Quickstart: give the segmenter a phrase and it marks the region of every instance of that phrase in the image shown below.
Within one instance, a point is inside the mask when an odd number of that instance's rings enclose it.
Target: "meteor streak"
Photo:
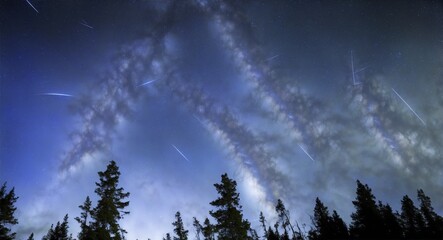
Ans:
[[[74,97],[74,96],[70,94],[60,93],[53,93],[49,92],[51,93],[42,93],[37,95],[50,96],[54,96],[69,97]]]
[[[82,25],[88,28],[93,29],[95,29],[90,25],[84,20],[83,20],[79,23]]]
[[[198,121],[198,122],[204,126],[205,126],[205,125],[201,119],[200,119],[195,115],[192,116]]]
[[[28,3],[38,14],[39,12],[32,4],[29,0],[26,0],[27,4]]]
[[[267,58],[266,61],[270,61],[274,59],[279,57],[278,53],[277,55]]]
[[[190,160],[178,149],[175,145],[171,144],[171,146],[175,148],[175,149],[186,161],[190,162]]]
[[[363,71],[367,69],[368,68],[370,67],[368,66],[366,66],[354,72],[357,73],[358,73]]]
[[[157,80],[152,80],[145,82],[137,86],[138,87],[144,86],[152,83],[156,81]]]
[[[298,144],[302,151],[313,161],[314,161],[314,160],[306,150],[299,144]]]
[[[424,121],[412,108],[397,92],[397,91],[392,88],[393,91],[405,104],[414,114],[425,126],[427,124]]]

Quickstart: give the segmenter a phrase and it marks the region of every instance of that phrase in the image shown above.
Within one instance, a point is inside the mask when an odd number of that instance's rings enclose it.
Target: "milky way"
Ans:
[[[259,101],[259,107],[270,113],[267,118],[275,119],[287,132],[287,136],[293,146],[299,146],[307,156],[315,162],[321,162],[316,167],[323,171],[336,171],[328,168],[345,164],[358,156],[347,151],[351,148],[355,151],[365,146],[344,146],[341,140],[352,134],[361,134],[344,126],[345,122],[336,120],[342,118],[332,111],[330,116],[324,112],[333,107],[303,92],[301,84],[294,81],[283,81],[283,76],[273,69],[255,38],[252,27],[239,4],[230,2],[213,2],[199,1],[194,4],[174,3],[165,4],[166,9],[159,10],[158,22],[150,27],[148,35],[122,48],[114,62],[115,67],[106,72],[93,93],[85,94],[74,109],[80,116],[81,128],[72,134],[73,145],[66,153],[60,171],[72,170],[85,155],[106,150],[113,138],[114,130],[120,121],[127,118],[134,110],[132,106],[144,92],[142,86],[145,80],[156,81],[154,87],[165,93],[169,90],[179,104],[184,104],[227,151],[235,162],[255,185],[264,201],[272,201],[278,198],[297,199],[297,196],[285,196],[283,186],[292,185],[286,173],[282,172],[276,167],[277,163],[267,146],[270,142],[263,138],[251,128],[246,127],[248,123],[235,116],[230,109],[236,106],[228,106],[208,96],[203,87],[197,87],[192,80],[181,76],[178,61],[179,56],[174,55],[174,49],[168,49],[169,30],[175,23],[178,9],[189,8],[198,8],[207,15],[213,29],[220,37],[220,42],[228,55],[234,62],[240,76],[248,85],[252,96]],[[347,120],[358,121],[374,141],[373,147],[386,154],[385,162],[401,175],[415,176],[413,181],[419,181],[428,186],[438,184],[442,175],[441,152],[438,148],[441,137],[431,136],[433,132],[431,124],[424,126],[418,122],[382,81],[359,77],[360,84],[349,86],[349,109],[355,117]],[[328,179],[318,179],[316,185],[327,185]]]

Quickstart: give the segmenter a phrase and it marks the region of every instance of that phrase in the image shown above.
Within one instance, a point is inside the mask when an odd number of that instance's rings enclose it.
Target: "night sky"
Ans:
[[[18,239],[24,239],[33,231],[38,239],[68,212],[70,219],[70,230],[76,235],[80,226],[72,219],[80,214],[79,206],[89,194],[93,200],[97,172],[104,170],[111,159],[116,161],[122,173],[120,185],[130,192],[130,214],[120,223],[128,232],[127,239],[159,239],[174,228],[171,224],[176,211],[180,211],[193,237],[192,216],[204,221],[211,209],[209,203],[218,196],[213,186],[225,172],[237,181],[245,216],[257,230],[260,210],[272,221],[274,204],[280,197],[291,211],[291,218],[309,225],[315,197],[319,197],[331,210],[335,209],[349,224],[357,178],[369,185],[378,200],[390,203],[395,210],[400,210],[400,200],[405,193],[415,199],[417,189],[422,188],[431,198],[438,213],[442,214],[443,167],[443,3],[439,1],[243,1],[202,0],[186,1],[115,1],[1,0],[0,5],[0,180],[15,188],[17,196]]]

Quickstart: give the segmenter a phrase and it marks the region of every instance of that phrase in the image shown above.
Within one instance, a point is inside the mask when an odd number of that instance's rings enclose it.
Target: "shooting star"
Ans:
[[[266,61],[270,61],[274,59],[279,57],[278,53],[277,55],[267,58]]]
[[[311,160],[315,162],[314,160],[306,150],[299,144],[298,144],[301,149]]]
[[[175,145],[171,144],[172,146],[173,147],[174,147],[177,152],[187,161],[190,162],[190,160],[178,149]]]
[[[28,3],[38,14],[39,12],[33,5],[29,0],[26,0],[27,4]]]
[[[426,127],[426,123],[424,121],[412,108],[397,92],[396,90],[392,88],[393,91],[405,104],[414,114]]]
[[[54,93],[48,92],[50,93],[44,93],[38,94],[36,95],[47,96],[53,96],[68,97],[74,97],[74,96],[70,94],[60,93]]]
[[[82,25],[88,28],[93,29],[95,29],[90,25],[84,20],[83,20],[79,23]]]
[[[205,126],[205,123],[195,115],[192,116],[202,125]]]
[[[363,71],[367,69],[368,68],[370,67],[368,66],[366,66],[354,72],[357,73],[358,73]]]
[[[138,87],[144,86],[152,83],[156,81],[157,80],[152,80],[145,82],[137,86]]]

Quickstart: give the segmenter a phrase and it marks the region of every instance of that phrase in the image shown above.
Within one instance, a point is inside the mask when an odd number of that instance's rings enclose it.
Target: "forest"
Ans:
[[[356,193],[355,199],[352,203],[355,209],[351,216],[352,222],[347,225],[336,210],[330,211],[318,197],[315,201],[309,230],[302,230],[299,223],[290,218],[290,212],[285,206],[282,200],[278,199],[275,206],[276,220],[272,223],[267,221],[261,211],[259,221],[262,229],[253,229],[249,220],[244,218],[236,181],[232,179],[226,173],[221,175],[221,182],[213,184],[219,197],[209,203],[213,209],[209,213],[210,218],[200,220],[194,217],[192,225],[194,230],[186,229],[179,210],[175,213],[175,220],[171,226],[172,233],[165,233],[163,240],[186,240],[190,239],[203,240],[234,240],[238,239],[253,240],[290,240],[357,239],[443,239],[443,217],[434,210],[429,196],[421,189],[417,190],[418,206],[407,194],[401,198],[401,211],[394,211],[389,204],[377,200],[369,186],[357,180]],[[60,221],[51,226],[41,240],[90,240],[107,239],[118,240],[125,239],[126,230],[120,226],[119,221],[131,213],[125,210],[129,205],[130,192],[125,192],[123,187],[119,186],[120,171],[115,161],[111,161],[107,166],[106,170],[98,172],[99,180],[96,184],[97,203],[94,207],[89,195],[80,207],[81,213],[73,219],[80,227],[81,231],[75,236],[69,232],[69,216],[67,215]],[[0,190],[0,240],[14,240],[17,234],[11,229],[20,222],[15,216],[17,197],[13,188],[9,189],[6,183],[3,184]],[[34,240],[34,233],[30,233],[28,240]]]

